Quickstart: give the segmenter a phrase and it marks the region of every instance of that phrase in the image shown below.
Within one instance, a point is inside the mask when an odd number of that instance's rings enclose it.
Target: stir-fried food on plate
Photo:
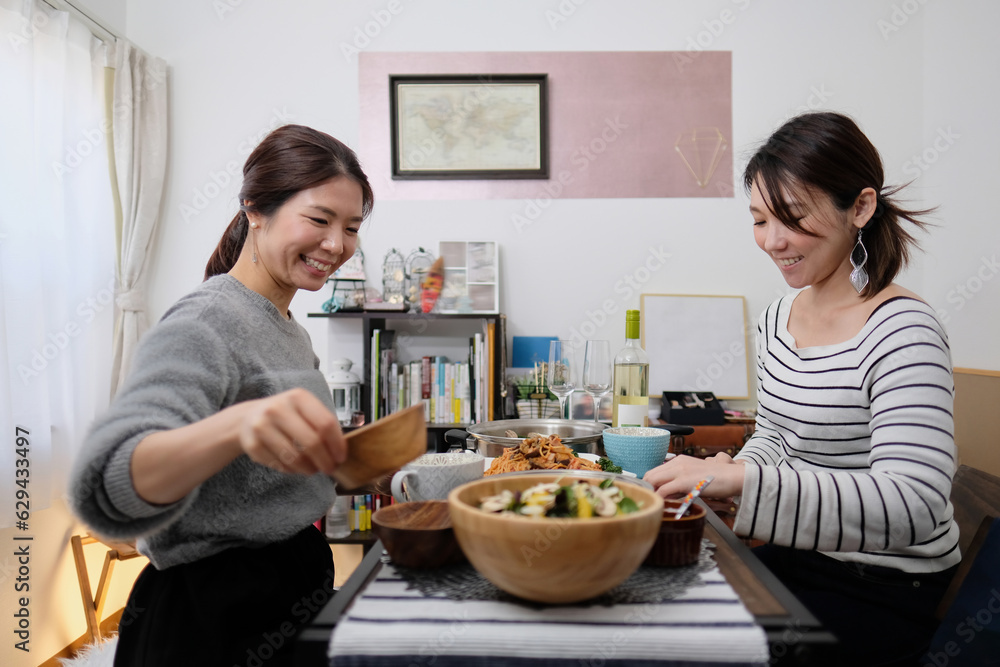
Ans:
[[[524,440],[516,447],[506,448],[501,456],[494,459],[485,475],[491,475],[517,471],[555,469],[568,469],[601,470],[600,466],[583,458],[579,458],[571,448],[563,444],[558,435],[545,436],[537,435]]]

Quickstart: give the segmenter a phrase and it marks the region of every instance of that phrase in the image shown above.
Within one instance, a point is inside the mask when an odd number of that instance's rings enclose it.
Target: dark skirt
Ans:
[[[936,609],[958,566],[932,574],[911,574],[892,568],[843,562],[817,552],[766,544],[752,550],[838,641],[838,648],[830,654],[831,664],[897,666],[922,664],[931,639],[939,623],[935,616]]]
[[[233,548],[195,562],[159,570],[147,565],[135,582],[122,617],[114,663],[115,667],[212,667],[293,665],[294,636],[333,596],[334,567],[330,547],[320,532],[312,525],[286,541],[257,548]]]

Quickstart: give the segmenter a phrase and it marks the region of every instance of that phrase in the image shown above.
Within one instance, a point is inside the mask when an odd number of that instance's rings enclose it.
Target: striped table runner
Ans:
[[[336,667],[449,666],[604,665],[765,665],[769,657],[766,636],[716,567],[697,576],[701,581],[674,599],[652,604],[618,604],[610,606],[565,605],[540,608],[503,601],[455,601],[442,596],[427,596],[414,589],[387,564],[349,608],[333,632],[328,654]]]

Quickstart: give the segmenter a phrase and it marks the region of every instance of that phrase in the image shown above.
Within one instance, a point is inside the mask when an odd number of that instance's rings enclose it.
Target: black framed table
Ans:
[[[815,618],[753,554],[747,546],[712,512],[708,512],[705,536],[714,546],[714,559],[722,576],[736,594],[757,625],[762,629],[767,642],[765,663],[777,665],[825,665],[828,649],[835,641],[831,634],[824,630]],[[296,639],[297,664],[307,667],[328,666],[330,662],[327,654],[333,632],[355,600],[371,585],[383,567],[381,543],[376,543],[344,585]],[[557,664],[557,661],[522,659],[506,662],[526,665],[537,664]],[[392,665],[394,656],[387,655],[378,663]],[[386,633],[392,632],[392,623],[386,623]],[[405,658],[400,664],[409,665],[412,661]],[[727,632],[724,627],[717,632]],[[481,664],[491,664],[488,659]],[[643,664],[623,662],[620,664]]]

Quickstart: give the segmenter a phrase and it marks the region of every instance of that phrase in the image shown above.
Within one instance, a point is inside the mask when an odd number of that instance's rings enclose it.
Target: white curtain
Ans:
[[[115,169],[123,219],[119,259],[120,277],[116,302],[120,310],[115,327],[114,355],[111,391],[115,392],[128,373],[136,344],[148,325],[146,314],[146,267],[158,218],[165,177],[167,150],[167,97],[166,64],[163,60],[149,56],[126,41],[118,40],[116,49],[113,118]]]
[[[0,388],[0,528],[13,525],[29,534],[38,528],[23,511],[49,508],[51,501],[63,493],[70,462],[88,423],[107,406],[109,396],[115,277],[113,207],[110,183],[107,136],[110,129],[104,110],[105,47],[79,22],[34,0],[0,0],[0,97]]]

